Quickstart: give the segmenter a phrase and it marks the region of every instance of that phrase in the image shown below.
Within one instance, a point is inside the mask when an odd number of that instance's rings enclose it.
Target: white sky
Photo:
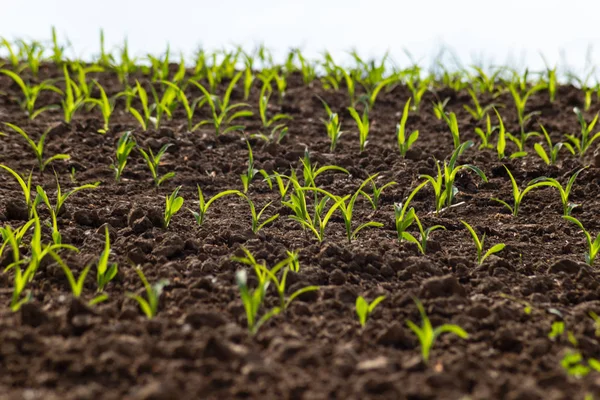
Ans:
[[[600,2],[592,0],[412,0],[253,0],[198,0],[165,1],[151,0],[20,0],[14,1],[4,0],[0,10],[0,36],[15,38],[50,39],[50,26],[57,26],[60,38],[68,37],[79,55],[97,54],[100,28],[104,28],[108,47],[116,46],[127,36],[133,54],[162,53],[169,41],[172,49],[190,54],[200,44],[209,49],[238,43],[248,49],[261,42],[278,54],[292,47],[300,47],[310,56],[326,49],[341,60],[348,49],[356,48],[365,56],[382,56],[387,49],[401,66],[407,61],[403,51],[407,49],[426,65],[443,45],[452,48],[465,65],[479,60],[540,68],[544,65],[539,53],[543,53],[551,64],[564,65],[561,50],[566,56],[569,66],[580,69],[584,67],[588,46],[592,47],[592,59],[597,60],[595,49],[599,52],[600,32],[595,22],[600,10]]]

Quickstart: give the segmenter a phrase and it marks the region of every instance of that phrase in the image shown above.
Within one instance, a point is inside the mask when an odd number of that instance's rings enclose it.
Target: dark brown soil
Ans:
[[[109,224],[113,242],[113,259],[119,263],[119,276],[107,288],[110,300],[91,309],[73,299],[61,268],[49,261],[43,264],[32,283],[33,301],[14,314],[9,309],[13,275],[0,274],[0,399],[123,399],[326,398],[455,399],[583,399],[586,394],[600,394],[600,373],[593,372],[581,379],[570,377],[559,363],[571,346],[565,337],[553,341],[547,337],[558,310],[575,335],[583,356],[600,358],[600,347],[589,311],[600,313],[600,274],[584,263],[584,235],[561,218],[562,208],[557,192],[549,188],[529,193],[517,219],[489,198],[511,199],[511,184],[494,152],[469,149],[460,160],[480,166],[491,180],[486,185],[467,173],[459,175],[457,202],[465,203],[436,217],[431,188],[424,189],[413,202],[425,225],[442,224],[448,230],[434,232],[425,257],[413,245],[396,241],[392,204],[402,201],[419,182],[419,174],[434,173],[433,157],[443,159],[452,151],[452,140],[445,123],[434,118],[430,106],[435,97],[426,93],[420,113],[409,116],[408,129],[419,129],[421,138],[405,160],[398,155],[394,129],[410,91],[403,87],[381,93],[371,114],[372,129],[366,151],[359,154],[358,133],[347,112],[342,112],[344,136],[333,154],[320,118],[325,116],[318,96],[325,98],[336,112],[348,106],[345,92],[324,91],[318,82],[308,87],[294,74],[281,109],[273,101],[272,110],[291,114],[290,133],[281,145],[252,142],[258,168],[285,173],[298,166],[307,146],[313,162],[347,167],[351,176],[329,172],[318,178],[318,185],[339,195],[351,194],[369,174],[379,173],[378,183],[399,183],[385,191],[377,212],[362,198],[357,204],[356,221],[381,221],[384,228],[367,230],[348,245],[340,215],[335,215],[322,244],[304,232],[279,202],[279,195],[257,177],[248,194],[259,205],[274,201],[266,214],[281,213],[278,220],[255,235],[251,231],[248,204],[232,196],[214,204],[201,228],[185,208],[197,208],[197,183],[208,196],[225,189],[242,188],[239,176],[246,168],[247,146],[238,133],[216,138],[210,127],[188,134],[181,110],[158,131],[143,133],[119,103],[107,135],[95,133],[102,123],[97,112],[78,111],[72,124],[64,124],[58,111],[49,112],[30,123],[13,99],[21,94],[6,76],[0,76],[0,120],[15,123],[37,138],[48,127],[55,125],[47,140],[47,154],[69,153],[71,161],[54,163],[63,189],[75,186],[68,175],[74,167],[77,184],[102,181],[98,190],[80,192],[69,199],[59,220],[64,242],[80,247],[81,254],[62,253],[70,267],[78,271],[97,258],[103,247],[103,224]],[[248,335],[234,275],[241,265],[229,260],[243,246],[271,266],[292,249],[301,250],[301,271],[289,277],[292,289],[307,285],[320,285],[319,291],[294,302],[286,314],[275,317],[253,337]],[[119,135],[130,128],[139,144],[155,149],[172,142],[161,172],[175,171],[177,176],[155,192],[144,159],[134,150],[121,183],[115,183],[110,167]],[[531,128],[542,122],[556,139],[580,128],[572,108],[583,101],[583,93],[563,85],[554,104],[545,92],[534,95],[527,110],[542,112]],[[471,335],[468,340],[442,335],[433,349],[429,366],[420,363],[418,342],[404,321],[420,321],[412,296],[422,299],[433,324],[457,323]],[[598,168],[591,167],[579,175],[571,200],[582,205],[573,212],[594,233],[600,232]],[[157,318],[148,321],[124,292],[143,289],[128,259],[140,264],[151,282],[169,278]],[[519,183],[544,175],[565,180],[581,163],[565,155],[558,167],[549,167],[532,154],[507,163]],[[22,194],[12,177],[0,172],[0,220],[14,227],[22,224]],[[35,158],[17,134],[0,138],[0,162],[24,173],[35,166]],[[447,109],[458,114],[463,140],[476,138],[473,131],[477,124],[462,108],[471,101],[467,93],[440,89],[439,98],[452,97]],[[464,219],[486,236],[487,245],[504,242],[507,248],[478,267],[473,242],[459,220]],[[159,226],[165,198],[179,184],[186,203],[167,231]],[[381,294],[388,296],[361,330],[353,309],[357,295],[372,299]],[[508,131],[517,131],[516,113],[509,93],[492,100],[506,105],[502,112]],[[120,90],[116,77],[104,74],[100,78],[109,95]],[[34,182],[53,192],[55,176],[34,174]],[[59,77],[62,71],[44,65],[41,75]],[[61,99],[44,93],[38,105],[56,103]],[[85,301],[95,292],[94,278],[87,279]],[[261,122],[255,117],[248,125],[247,133],[257,132]],[[523,305],[502,295],[531,303],[532,314],[525,314]],[[258,89],[254,88],[250,101],[257,113]],[[234,102],[242,99],[240,86],[233,93]],[[588,119],[600,110],[596,103],[587,115]],[[268,295],[268,304],[276,302],[274,294]]]

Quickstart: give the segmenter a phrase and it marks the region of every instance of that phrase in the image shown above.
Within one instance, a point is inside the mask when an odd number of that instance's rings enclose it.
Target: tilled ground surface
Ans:
[[[403,86],[381,93],[370,115],[372,127],[366,151],[359,153],[358,133],[347,111],[347,94],[323,90],[318,82],[305,87],[298,75],[290,77],[288,93],[280,107],[273,96],[270,112],[286,112],[294,118],[284,143],[265,145],[252,139],[257,168],[284,173],[298,167],[307,146],[315,163],[345,167],[351,175],[327,172],[317,179],[317,185],[338,195],[352,194],[368,175],[379,172],[378,185],[394,180],[397,184],[384,191],[377,211],[362,198],[358,199],[355,222],[380,221],[385,227],[365,230],[349,245],[340,214],[335,213],[322,244],[293,221],[274,192],[257,176],[248,194],[260,206],[273,201],[265,215],[280,214],[280,219],[253,235],[247,202],[230,196],[213,204],[202,227],[185,208],[197,208],[197,183],[208,196],[225,189],[242,188],[239,176],[247,167],[247,148],[239,133],[216,138],[209,127],[187,134],[185,116],[180,111],[158,131],[142,132],[119,102],[108,135],[95,133],[102,123],[96,111],[80,110],[71,124],[61,123],[61,113],[52,110],[29,122],[13,98],[21,94],[9,78],[0,75],[0,121],[18,124],[36,138],[50,126],[46,154],[69,153],[73,159],[54,163],[63,189],[100,180],[100,188],[71,196],[58,220],[64,241],[80,248],[80,254],[61,253],[69,266],[78,272],[95,261],[103,248],[104,224],[108,224],[120,273],[107,289],[111,299],[91,309],[71,298],[68,283],[61,269],[49,259],[40,267],[31,285],[34,300],[15,314],[9,310],[13,274],[0,274],[0,398],[63,399],[333,398],[450,399],[583,399],[586,394],[600,394],[600,374],[595,371],[580,379],[569,377],[560,362],[572,346],[564,336],[553,341],[547,337],[558,310],[575,336],[583,357],[600,357],[600,347],[589,311],[600,312],[600,288],[597,270],[584,264],[584,235],[561,217],[562,209],[558,193],[550,188],[529,192],[517,218],[489,198],[512,199],[508,176],[494,152],[469,149],[459,161],[479,166],[490,179],[484,184],[473,174],[461,173],[457,182],[459,205],[437,216],[434,212],[434,195],[429,185],[412,201],[425,226],[442,224],[447,230],[433,232],[426,256],[395,237],[393,203],[402,201],[420,181],[419,174],[435,174],[433,157],[444,160],[453,148],[446,124],[431,115],[432,93],[425,94],[420,113],[410,113],[408,129],[421,131],[419,140],[404,160],[396,148],[395,126],[409,93]],[[271,266],[284,257],[286,250],[300,250],[301,272],[289,276],[290,291],[306,285],[319,285],[320,290],[297,299],[286,312],[263,326],[254,338],[248,335],[234,276],[241,265],[230,260],[241,253],[241,245]],[[116,184],[110,169],[118,136],[131,129],[139,145],[157,150],[165,143],[172,143],[160,171],[175,171],[177,176],[156,192],[143,158],[134,150],[121,182]],[[582,103],[584,95],[572,87],[560,86],[556,102],[550,103],[546,92],[534,94],[527,110],[542,112],[530,125],[531,130],[541,121],[555,139],[580,129],[572,108]],[[444,323],[458,324],[471,335],[467,341],[448,335],[438,338],[427,366],[420,362],[418,342],[404,321],[421,321],[412,297],[422,300],[434,326]],[[593,234],[599,232],[600,178],[593,164],[579,175],[572,192],[572,201],[582,205],[573,212]],[[535,155],[530,141],[528,157],[506,162],[519,183],[541,176],[552,176],[563,182],[582,164],[564,152],[557,167],[548,167]],[[157,318],[148,321],[124,292],[141,292],[141,284],[129,261],[140,264],[151,282],[169,279]],[[22,224],[27,216],[20,189],[12,177],[3,171],[0,175],[0,220],[14,227]],[[20,136],[6,128],[7,136],[0,138],[0,162],[24,173],[35,166],[35,159]],[[451,97],[447,110],[457,112],[463,139],[477,139],[473,132],[478,125],[462,107],[471,102],[468,93],[439,89],[438,98]],[[332,154],[321,118],[325,117],[318,95],[342,114],[344,134],[336,151]],[[503,241],[507,248],[478,267],[472,239],[459,220],[465,220],[486,236],[487,247]],[[165,195],[181,184],[185,205],[166,231],[161,226]],[[386,297],[361,330],[353,308],[357,295]],[[482,103],[505,103],[501,111],[509,132],[519,129],[511,96],[507,93],[496,99],[483,96]],[[42,176],[35,172],[32,180],[53,194],[56,183],[50,170]],[[109,95],[120,90],[116,77],[99,76]],[[62,71],[43,65],[42,77],[61,77]],[[59,96],[43,93],[38,105],[60,102]],[[247,134],[261,129],[259,118],[249,119]],[[86,301],[96,290],[91,277],[83,293]],[[257,114],[258,89],[254,88],[250,101]],[[242,101],[240,87],[233,92],[233,101]],[[268,295],[267,304],[275,305],[275,294]],[[531,303],[530,315],[519,301]],[[586,118],[599,111],[595,103]],[[76,183],[69,180],[74,167]]]

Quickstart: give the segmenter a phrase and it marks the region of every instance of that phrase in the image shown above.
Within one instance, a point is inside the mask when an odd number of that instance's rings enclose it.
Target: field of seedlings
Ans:
[[[134,57],[125,44],[117,50],[106,49],[101,34],[99,54],[88,60],[71,59],[54,35],[49,43],[1,39],[0,69],[0,399],[214,399],[237,398],[286,399],[435,399],[600,400],[600,276],[595,258],[600,250],[600,87],[591,70],[586,78],[561,74],[553,66],[538,72],[507,68],[396,66],[390,59],[364,60],[354,52],[349,63],[339,63],[328,53],[311,60],[295,49],[279,64],[266,48],[199,51],[190,60],[167,50],[163,54]]]

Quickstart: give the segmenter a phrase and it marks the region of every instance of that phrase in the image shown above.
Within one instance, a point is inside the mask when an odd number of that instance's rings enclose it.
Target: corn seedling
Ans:
[[[457,119],[456,114],[452,112],[449,114],[444,114],[443,117],[449,128],[453,139],[454,149],[457,149],[461,145],[459,128]]]
[[[175,172],[170,172],[163,175],[159,177],[158,172],[158,168],[160,164],[160,161],[166,151],[172,144],[164,144],[155,156],[151,148],[148,148],[148,152],[139,147],[138,146],[138,150],[146,162],[151,173],[154,183],[157,188],[163,183],[167,180],[172,178],[175,176]]]
[[[94,83],[98,89],[100,93],[100,98],[89,98],[85,101],[92,104],[100,109],[103,119],[104,123],[103,128],[97,131],[102,134],[106,134],[109,130],[109,124],[112,113],[113,113],[115,104],[109,100],[107,95],[104,89],[98,82],[94,80]]]
[[[259,114],[264,128],[269,128],[275,123],[279,121],[286,120],[290,120],[293,118],[286,114],[279,113],[270,118],[267,116],[267,112],[269,101],[271,95],[272,89],[269,83],[265,83],[262,88],[260,93],[259,104]]]
[[[243,193],[245,194],[248,192],[249,186],[256,174],[259,173],[263,176],[272,189],[272,184],[269,176],[267,172],[263,169],[259,170],[254,167],[254,160],[252,148],[248,140],[246,142],[248,150],[248,166],[245,174],[240,175],[243,187]]]
[[[530,191],[536,188],[542,187],[547,185],[541,182],[535,183],[531,182],[521,191],[514,177],[508,168],[504,164],[504,168],[505,168],[509,176],[511,182],[513,195],[513,204],[512,206],[506,202],[500,199],[496,198],[490,199],[503,205],[508,208],[512,215],[516,217],[520,208],[520,206],[525,195]]]
[[[521,132],[521,146],[518,151],[523,151],[524,139],[527,137],[525,133],[525,124],[534,116],[540,114],[537,112],[525,113],[526,104],[531,95],[545,88],[545,84],[539,84],[531,88],[523,93],[514,83],[507,86],[513,98],[514,102],[517,112],[519,124]]]
[[[247,272],[244,270],[238,270],[236,273],[236,280],[240,295],[246,314],[248,329],[251,335],[255,335],[259,328],[271,318],[281,312],[281,307],[275,307],[265,313],[260,318],[258,315],[264,299],[266,291],[269,285],[269,280],[259,281],[257,288],[253,290],[249,289],[247,283]]]
[[[118,267],[117,263],[109,263],[109,258],[111,250],[110,241],[110,236],[108,226],[105,226],[105,242],[104,249],[101,254],[97,262],[97,280],[98,292],[103,292],[107,284],[116,276],[118,271]]]
[[[47,129],[41,136],[38,142],[33,141],[25,131],[19,127],[13,124],[4,122],[4,124],[16,132],[24,138],[32,150],[38,162],[38,165],[40,172],[43,172],[48,165],[52,162],[58,160],[66,160],[70,159],[70,156],[66,154],[57,154],[50,157],[44,160],[44,149],[45,141],[50,129]]]
[[[407,229],[411,226],[415,219],[416,214],[413,207],[408,208],[411,202],[414,197],[422,188],[428,184],[427,179],[414,189],[403,203],[394,203],[394,210],[395,226],[398,240],[401,241],[405,239],[404,234]]]
[[[470,66],[478,73],[473,78],[474,82],[479,88],[480,92],[494,93],[496,86],[496,82],[500,74],[503,72],[503,68],[498,68],[490,75],[486,74],[481,67],[475,66]]]
[[[499,128],[496,126],[492,127],[489,112],[486,116],[486,129],[485,131],[479,127],[475,127],[475,132],[481,140],[481,145],[480,143],[479,149],[490,149],[494,148],[493,143],[492,145],[491,140],[492,134]]]
[[[158,311],[159,299],[164,289],[164,287],[169,285],[169,281],[164,279],[159,281],[153,285],[150,284],[144,274],[140,267],[136,267],[135,270],[143,284],[146,294],[146,300],[141,296],[134,293],[126,293],[127,297],[136,301],[142,311],[149,320],[156,316]]]
[[[563,146],[570,151],[574,156],[575,150],[570,143],[558,142],[553,144],[549,134],[546,130],[543,125],[539,124],[542,131],[547,144],[548,144],[547,151],[542,144],[538,143],[534,143],[534,148],[539,157],[548,165],[555,165],[557,161],[558,155]]]
[[[333,165],[330,165],[319,167],[317,163],[312,164],[310,159],[310,155],[308,151],[305,151],[304,157],[301,161],[303,168],[304,185],[311,187],[316,187],[316,181],[317,177],[324,173],[329,171],[338,172],[349,174],[347,170],[341,167]]]
[[[485,232],[481,239],[478,236],[474,229],[465,221],[461,220],[461,222],[467,229],[471,235],[477,251],[477,261],[479,265],[482,265],[486,258],[493,254],[497,253],[501,251],[505,248],[505,244],[501,243],[495,245],[490,248],[487,252],[483,252],[485,237]]]
[[[74,298],[80,298],[83,292],[84,286],[85,281],[88,275],[91,268],[91,265],[86,266],[80,273],[76,279],[73,272],[57,253],[50,251],[49,253],[54,259],[61,268],[66,277],[70,287],[72,294]],[[103,293],[96,296],[89,301],[88,305],[92,306],[108,299],[108,296],[104,293]]]
[[[8,53],[7,58],[14,69],[18,69],[19,67],[19,57],[13,46],[6,38],[2,38],[0,41],[0,45],[1,45],[6,48],[6,49]]]
[[[85,104],[85,98],[82,93],[80,89],[74,81],[70,77],[67,66],[63,64],[63,70],[65,82],[65,87],[63,100],[61,100],[61,104],[64,116],[64,120],[66,123],[70,123],[75,113],[79,108]]]
[[[355,107],[356,103],[355,84],[355,82],[353,78],[345,69],[341,68],[340,69],[340,70],[344,78],[350,102],[350,107]]]
[[[291,182],[286,176],[282,175],[275,171],[271,177],[272,181],[274,179],[277,185],[280,195],[280,199],[283,200],[288,192]],[[292,170],[291,175],[291,177],[295,180],[297,180],[296,174],[295,170]],[[287,180],[287,184],[283,183],[285,178]]]
[[[132,91],[128,91],[127,93],[130,98],[133,98],[136,94],[139,99],[141,106],[141,111],[138,111],[137,109],[130,106],[126,108],[135,118],[141,126],[143,131],[147,131],[149,122],[153,121],[151,114],[151,110],[149,105],[147,92],[140,84],[136,79],[136,88]]]
[[[442,120],[442,119],[446,113],[445,112],[445,108],[449,102],[450,98],[447,98],[443,100],[445,101],[438,101],[433,103],[433,111],[435,116],[438,120]]]
[[[33,205],[33,200],[31,196],[32,188],[32,170],[26,178],[26,176],[22,176],[17,172],[10,168],[0,163],[0,167],[10,173],[15,179],[19,185],[23,193],[25,202],[29,211],[31,217]]]
[[[421,101],[423,96],[429,87],[429,83],[425,80],[420,80],[416,86],[412,80],[407,80],[406,84],[408,88],[411,92],[411,96],[413,100],[413,104],[412,111],[418,111],[420,106]]]
[[[260,223],[261,216],[264,212],[272,203],[272,202],[267,203],[257,214],[255,206],[250,198],[246,197],[246,201],[247,200],[250,207],[252,219],[252,227],[251,225],[252,232],[256,234],[261,229],[267,225],[275,221],[279,216],[279,214],[276,214],[266,219],[264,222]]]
[[[32,85],[31,83],[25,83],[21,77],[14,72],[6,69],[0,69],[0,73],[4,74],[11,78],[19,87],[23,94],[24,98],[20,105],[23,110],[25,110],[30,120],[34,119],[42,113],[48,110],[56,108],[56,105],[47,105],[36,110],[35,105],[40,93],[44,91],[52,91],[62,96],[63,92],[54,85],[54,80],[46,80],[36,85]]]
[[[51,218],[52,238],[54,243],[60,245],[62,242],[62,237],[59,231],[58,226],[57,219],[57,215],[54,210],[54,209],[51,205],[47,194],[41,186],[36,187],[37,194],[36,198],[34,202],[34,209],[39,201],[43,201],[47,207],[50,213]]]
[[[332,112],[328,104],[322,99],[321,100],[328,115],[328,119],[321,119],[326,128],[329,139],[331,143],[330,146],[330,151],[334,152],[337,145],[339,139],[343,133],[341,130],[341,122],[337,113]]]
[[[563,207],[563,215],[568,216],[570,215],[572,210],[579,205],[569,202],[569,197],[574,183],[577,177],[586,167],[579,169],[572,174],[564,188],[556,179],[547,177],[539,177],[533,180],[531,183],[540,183],[544,186],[554,187],[559,193]]]
[[[445,203],[448,208],[452,205],[454,197],[458,191],[454,184],[457,173],[464,169],[468,169],[474,172],[485,182],[489,181],[482,170],[475,166],[468,164],[456,165],[457,159],[465,150],[473,145],[473,142],[467,141],[454,150],[449,162],[444,161],[443,174],[440,166],[440,162],[436,160],[437,172],[436,179],[429,175],[421,175],[420,178],[424,178],[431,183],[434,190],[435,197],[436,211],[438,214],[442,209]]]
[[[574,108],[574,112],[576,113],[581,129],[580,137],[576,137],[575,135],[566,134],[565,136],[575,150],[576,150],[579,157],[583,157],[584,155],[591,146],[596,139],[600,138],[600,132],[596,132],[595,134],[592,134],[592,130],[593,130],[598,120],[600,114],[597,113],[593,119],[589,124],[586,122],[582,113],[578,108]]]
[[[9,224],[0,229],[0,234],[2,238],[3,243],[0,247],[0,256],[1,258],[8,245],[11,250],[13,260],[13,264],[18,265],[21,258],[20,251],[20,247],[24,236],[33,225],[35,223],[35,219],[31,219],[21,227],[13,230]]]
[[[349,106],[348,110],[350,114],[355,121],[359,132],[360,152],[364,151],[364,149],[368,141],[369,127],[370,127],[368,113],[368,108],[365,108],[361,118],[355,108]]]
[[[347,196],[343,198],[335,196],[333,200],[339,203],[339,208],[343,218],[346,230],[346,235],[349,243],[356,238],[360,231],[366,228],[379,228],[383,227],[383,224],[378,222],[372,221],[367,222],[358,226],[356,229],[352,230],[352,223],[354,207],[359,195],[365,195],[362,189],[374,179],[377,175],[375,174],[366,179],[352,196]],[[349,199],[348,203],[343,199]]]
[[[230,195],[237,195],[241,197],[245,197],[243,193],[237,190],[226,190],[216,194],[207,201],[206,202],[202,191],[199,185],[197,185],[199,201],[199,211],[197,212],[190,210],[199,225],[202,225],[205,219],[206,214],[211,204],[217,200],[223,197]]]
[[[376,298],[370,303],[362,296],[358,296],[356,300],[355,309],[357,315],[362,328],[366,325],[367,320],[369,316],[380,303],[384,300],[386,296],[380,296]]]
[[[592,266],[597,255],[600,250],[600,233],[594,240],[590,232],[586,230],[581,222],[577,219],[570,216],[566,215],[562,217],[570,222],[574,223],[578,227],[580,228],[585,235],[588,249],[588,251],[585,256],[586,263]]]
[[[413,131],[407,138],[405,128],[407,119],[411,100],[410,97],[405,104],[400,122],[396,127],[396,132],[398,147],[402,157],[405,157],[408,151],[416,141],[420,135],[418,130]]]
[[[416,213],[413,208],[411,208],[407,217],[407,220],[414,220],[416,223],[419,230],[420,235],[419,239],[415,238],[412,234],[406,231],[402,232],[401,237],[409,242],[416,244],[419,250],[422,254],[426,254],[427,248],[427,243],[430,235],[433,231],[441,229],[446,230],[445,226],[439,225],[435,225],[424,229],[422,224]]]
[[[123,172],[128,161],[128,158],[131,152],[136,145],[135,141],[132,135],[131,136],[131,131],[127,131],[120,137],[117,143],[116,154],[116,163],[111,164],[111,168],[115,171],[115,180],[120,183],[122,172]]]
[[[364,190],[360,192],[371,204],[374,210],[377,210],[383,190],[392,186],[397,185],[395,181],[389,182],[378,188],[374,179],[371,180],[372,194],[368,195]]]
[[[196,81],[190,79],[189,82],[194,85],[203,93],[204,97],[200,104],[207,103],[211,111],[212,119],[204,120],[195,125],[192,130],[194,130],[203,125],[210,124],[214,126],[216,136],[232,131],[239,130],[243,130],[245,126],[239,125],[230,125],[237,119],[246,117],[250,117],[254,114],[250,111],[246,110],[237,111],[232,113],[235,109],[242,107],[250,107],[245,103],[241,103],[229,105],[231,94],[237,82],[240,78],[243,72],[238,72],[231,81],[224,95],[222,100],[210,93],[206,88]],[[223,129],[224,124],[228,127]]]
[[[418,299],[414,299],[421,317],[421,327],[417,326],[416,324],[409,320],[406,321],[407,326],[414,332],[420,342],[421,354],[422,358],[425,363],[428,363],[430,358],[430,353],[437,338],[442,334],[447,333],[451,333],[463,339],[468,339],[468,333],[458,325],[452,324],[444,324],[434,328],[433,327],[425,311],[423,304]]]
[[[466,111],[477,121],[481,121],[486,114],[496,105],[490,104],[484,107],[481,107],[477,95],[473,90],[469,88],[467,90],[472,99],[475,108],[473,108],[467,105],[463,106]]]
[[[565,331],[565,325],[564,321],[554,321],[551,326],[551,330],[548,334],[548,338],[552,340],[556,340],[558,337],[562,336]]]
[[[164,216],[163,223],[164,221],[164,228],[168,228],[169,225],[173,216],[180,210],[183,205],[184,201],[183,197],[177,195],[182,186],[178,186],[172,193],[166,197]]]
[[[499,124],[498,127],[498,135],[496,147],[497,154],[500,161],[505,157],[506,143],[506,137],[507,133],[501,116],[499,112],[494,107],[494,110],[497,116]]]

